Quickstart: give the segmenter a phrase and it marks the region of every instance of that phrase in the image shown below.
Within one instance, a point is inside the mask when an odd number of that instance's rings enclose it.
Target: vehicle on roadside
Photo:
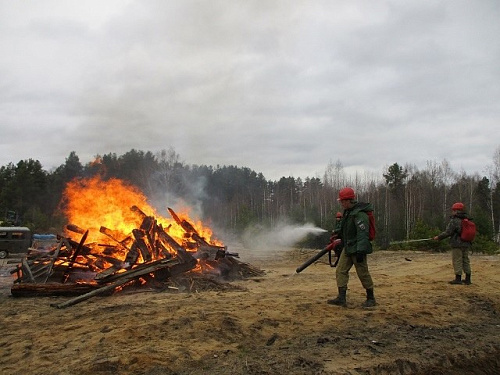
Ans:
[[[32,241],[32,234],[30,229],[26,227],[0,227],[0,259],[6,258],[11,254],[22,254],[27,253]]]

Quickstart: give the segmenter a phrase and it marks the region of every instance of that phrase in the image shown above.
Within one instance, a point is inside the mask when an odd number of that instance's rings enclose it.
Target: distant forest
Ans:
[[[283,177],[276,181],[266,180],[263,174],[244,167],[228,166],[186,165],[173,148],[156,153],[132,150],[120,156],[113,153],[99,156],[93,162],[83,165],[75,152],[71,152],[63,164],[49,172],[45,170],[39,161],[31,159],[0,167],[0,215],[4,215],[2,225],[21,225],[30,227],[36,233],[60,232],[67,222],[60,210],[61,197],[66,183],[76,178],[87,178],[99,174],[103,180],[117,178],[136,186],[153,204],[160,201],[164,208],[173,200],[182,199],[188,206],[196,208],[201,220],[208,220],[215,227],[234,234],[242,234],[245,229],[253,226],[271,228],[283,222],[294,224],[313,224],[330,232],[333,228],[335,213],[340,209],[337,199],[338,190],[349,185],[357,191],[358,200],[372,203],[375,209],[377,232],[375,244],[378,248],[387,248],[391,242],[427,238],[443,231],[449,218],[451,205],[457,201],[463,202],[476,223],[479,233],[474,248],[478,251],[491,253],[497,251],[500,238],[500,146],[494,156],[485,176],[453,171],[446,160],[439,162],[429,162],[423,171],[412,165],[391,164],[381,176],[347,175],[340,161],[328,163],[323,178],[305,178]],[[305,241],[307,246],[323,247],[329,237],[315,238]],[[432,246],[446,248],[446,240]]]

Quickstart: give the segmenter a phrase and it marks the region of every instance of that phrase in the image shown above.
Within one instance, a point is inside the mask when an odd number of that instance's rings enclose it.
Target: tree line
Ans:
[[[420,170],[415,165],[394,163],[380,176],[373,174],[347,175],[341,162],[329,162],[322,177],[309,177],[305,178],[283,177],[276,181],[267,180],[264,175],[245,167],[229,166],[186,165],[173,148],[155,153],[133,149],[122,155],[112,153],[97,156],[95,161],[83,165],[74,151],[66,158],[65,163],[50,171],[45,171],[38,160],[23,160],[0,167],[0,214],[4,214],[3,225],[25,225],[38,233],[59,232],[67,222],[61,211],[61,199],[66,183],[76,178],[85,178],[100,175],[102,179],[119,178],[139,188],[152,203],[161,202],[165,206],[176,200],[181,200],[186,204],[197,209],[200,219],[209,221],[217,228],[241,234],[248,226],[259,225],[270,228],[284,222],[299,224],[311,223],[328,231],[333,230],[335,213],[340,209],[337,199],[338,190],[349,185],[357,192],[358,200],[372,203],[375,208],[377,231],[375,246],[386,249],[392,242],[431,237],[444,229],[448,220],[451,205],[457,201],[463,202],[478,228],[477,250],[490,252],[497,251],[500,237],[500,146],[496,151],[491,165],[486,167],[487,175],[473,174],[453,171],[448,162],[427,162],[426,169]],[[306,240],[313,246],[324,245],[325,237]]]

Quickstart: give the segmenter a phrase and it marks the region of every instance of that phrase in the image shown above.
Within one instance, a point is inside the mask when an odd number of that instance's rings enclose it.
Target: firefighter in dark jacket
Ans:
[[[337,212],[336,215],[336,220],[334,230],[339,230],[341,225],[342,214],[341,212]]]
[[[452,284],[462,284],[471,285],[471,269],[469,255],[469,251],[471,247],[471,243],[462,241],[460,237],[462,220],[465,218],[470,219],[465,211],[464,203],[458,202],[452,205],[452,214],[445,231],[434,237],[434,240],[441,240],[449,237],[450,245],[452,248],[452,261],[455,275],[455,279],[449,282]],[[465,279],[462,283],[462,273],[465,272]]]
[[[362,307],[372,307],[376,305],[373,288],[373,282],[368,267],[366,255],[372,253],[372,247],[369,237],[369,219],[366,211],[373,211],[371,204],[358,202],[355,199],[355,194],[353,188],[347,187],[340,190],[338,200],[344,209],[340,226],[340,228],[334,230],[334,235],[338,235],[342,239],[343,249],[336,270],[336,281],[338,289],[338,296],[334,299],[326,301],[330,304],[347,307],[346,297],[347,287],[349,279],[349,272],[354,264],[357,275],[366,291],[367,298]]]

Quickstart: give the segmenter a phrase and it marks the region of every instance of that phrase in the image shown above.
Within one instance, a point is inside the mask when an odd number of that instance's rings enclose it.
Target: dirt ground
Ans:
[[[12,278],[8,272],[14,265],[5,263],[0,269],[0,374],[145,374],[149,375],[220,374],[454,374],[500,374],[500,256],[472,255],[473,285],[448,285],[452,277],[451,254],[407,251],[378,251],[368,257],[378,305],[369,309],[361,308],[365,295],[353,268],[349,284],[347,308],[328,305],[326,300],[337,295],[333,269],[329,266],[325,257],[297,275],[294,270],[316,252],[296,249],[279,253],[276,257],[240,257],[265,271],[264,276],[230,283],[221,290],[191,292],[140,290],[93,298],[63,309],[50,306],[65,301],[69,297],[11,297]]]

